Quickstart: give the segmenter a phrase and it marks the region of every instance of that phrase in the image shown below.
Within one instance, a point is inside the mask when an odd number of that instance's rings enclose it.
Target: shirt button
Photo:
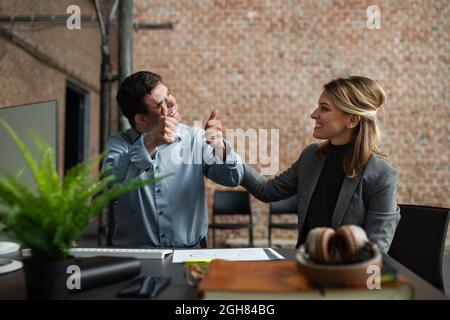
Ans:
[[[156,191],[156,193],[158,193],[162,190],[158,188]]]
[[[163,211],[161,211],[160,210],[159,215],[162,215],[163,213]]]
[[[160,167],[158,166],[156,166],[155,170],[159,172],[160,171]]]
[[[161,237],[164,238],[165,238],[165,234],[162,234]]]

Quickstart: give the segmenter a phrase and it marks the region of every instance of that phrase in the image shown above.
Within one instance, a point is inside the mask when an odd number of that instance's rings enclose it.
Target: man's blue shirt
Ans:
[[[138,176],[144,179],[172,174],[157,183],[149,185],[125,195],[119,199],[114,211],[115,225],[112,241],[114,246],[129,247],[187,247],[197,244],[199,240],[207,235],[208,229],[208,217],[204,181],[205,176],[217,183],[227,186],[238,186],[243,178],[243,167],[241,158],[233,152],[230,145],[225,141],[227,160],[223,161],[216,156],[213,148],[205,142],[205,131],[199,128],[178,124],[176,140],[172,143],[158,146],[155,154],[151,156],[144,145],[144,136],[133,129],[112,135],[108,140],[106,147],[107,151],[103,164],[103,168],[110,168],[117,179],[117,183],[129,180]]]

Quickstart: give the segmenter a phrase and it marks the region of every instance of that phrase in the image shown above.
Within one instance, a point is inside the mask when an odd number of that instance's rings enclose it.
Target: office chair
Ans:
[[[297,213],[298,195],[293,196],[293,197],[279,201],[270,203],[269,219],[268,232],[268,236],[269,248],[272,244],[272,229],[298,230],[298,223],[275,223],[272,219],[273,215],[278,215],[295,214],[297,217]]]
[[[445,208],[411,205],[399,205],[401,214],[401,218],[398,226],[388,254],[396,260],[442,291],[444,292],[444,288],[442,270],[443,254],[450,214],[450,210]]]
[[[248,229],[249,242],[249,246],[253,248],[253,227],[249,193],[245,191],[215,191],[214,196],[212,224],[208,225],[212,229],[213,237],[213,247],[215,247],[215,230],[218,229],[220,230],[231,229],[235,230],[240,229]],[[249,215],[248,223],[216,223],[216,215]]]

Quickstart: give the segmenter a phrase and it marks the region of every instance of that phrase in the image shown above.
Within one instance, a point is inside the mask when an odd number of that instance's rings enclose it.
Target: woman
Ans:
[[[311,116],[315,121],[313,137],[326,140],[320,144],[313,144],[305,148],[297,161],[286,171],[280,175],[267,181],[247,164],[245,168],[245,173],[242,185],[257,198],[265,202],[278,201],[298,194],[299,235],[297,247],[305,242],[308,231],[316,227],[329,227],[336,228],[341,225],[350,224],[358,225],[364,228],[369,239],[377,245],[383,253],[388,251],[400,218],[400,211],[395,199],[398,180],[398,174],[386,161],[378,146],[379,130],[376,118],[377,112],[385,100],[385,94],[382,88],[374,81],[366,77],[355,76],[348,78],[339,78],[326,84],[318,102],[318,106]]]

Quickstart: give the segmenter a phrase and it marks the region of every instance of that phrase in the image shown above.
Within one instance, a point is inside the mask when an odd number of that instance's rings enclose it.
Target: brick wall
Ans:
[[[93,155],[98,153],[99,127],[99,93],[100,49],[98,28],[96,24],[81,24],[81,30],[70,30],[66,28],[65,24],[60,26],[39,24],[34,25],[17,23],[13,26],[4,24],[0,26],[12,33],[26,43],[33,49],[50,58],[57,67],[41,61],[5,38],[0,37],[0,73],[2,77],[0,84],[0,107],[23,104],[56,99],[58,107],[59,129],[59,149],[59,167],[63,169],[64,143],[65,95],[65,87],[66,81],[70,81],[89,92],[90,116],[89,130],[90,134],[89,154]],[[8,16],[29,15],[67,15],[66,10],[69,5],[75,4],[80,7],[82,15],[91,15],[96,13],[90,0],[52,0],[44,1],[22,0],[1,0],[0,5],[0,15]]]
[[[134,70],[152,70],[163,75],[179,103],[184,122],[192,126],[194,120],[206,120],[212,108],[220,108],[224,128],[278,128],[280,136],[280,173],[294,162],[304,147],[316,141],[312,138],[313,123],[310,118],[324,83],[338,76],[364,75],[378,80],[386,90],[388,98],[383,121],[383,149],[401,175],[397,198],[400,203],[424,204],[449,207],[450,168],[449,163],[449,86],[448,23],[449,7],[446,1],[304,1],[196,0],[135,0],[135,19],[155,23],[178,22],[174,31],[139,31],[134,38]],[[268,206],[253,199],[256,238],[267,238]],[[375,3],[381,8],[381,30],[368,30],[366,23],[366,8]],[[222,188],[208,181],[207,188],[210,205],[213,191]],[[278,233],[277,237],[297,237],[295,233],[290,235]],[[246,237],[244,233],[225,237]]]

